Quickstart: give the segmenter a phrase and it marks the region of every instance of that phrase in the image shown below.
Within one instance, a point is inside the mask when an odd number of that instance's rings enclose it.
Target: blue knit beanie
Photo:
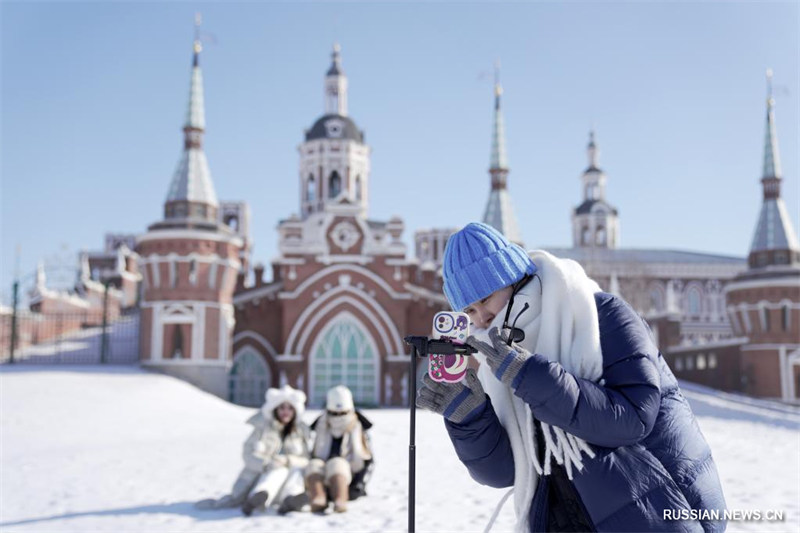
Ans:
[[[493,228],[483,223],[471,223],[450,237],[445,248],[443,264],[444,292],[452,308],[458,311],[498,290],[510,285],[523,278],[527,274],[533,274],[538,270],[528,255],[520,246],[511,243],[500,233]]]

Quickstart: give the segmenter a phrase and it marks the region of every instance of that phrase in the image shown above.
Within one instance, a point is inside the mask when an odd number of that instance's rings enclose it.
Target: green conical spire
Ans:
[[[505,141],[504,121],[501,106],[501,97],[503,90],[499,80],[499,64],[496,64],[495,71],[495,84],[494,88],[495,100],[495,105],[492,140],[490,169],[508,169],[508,164],[506,152]]]
[[[767,110],[763,169],[762,178],[769,178],[774,177],[781,178],[781,171],[774,115],[774,107],[775,101],[772,95],[772,69],[767,69],[767,85],[768,89],[767,102]]]

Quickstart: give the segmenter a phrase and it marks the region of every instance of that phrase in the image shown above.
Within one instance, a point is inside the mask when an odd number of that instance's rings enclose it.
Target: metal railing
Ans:
[[[131,364],[139,361],[139,324],[140,312],[137,307],[119,312],[108,308],[108,285],[105,290],[102,309],[37,312],[20,309],[17,296],[18,285],[15,281],[12,308],[0,309],[0,363],[81,364],[109,363],[114,364]]]

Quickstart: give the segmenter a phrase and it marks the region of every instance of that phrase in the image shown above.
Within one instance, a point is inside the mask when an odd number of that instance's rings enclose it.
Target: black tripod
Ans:
[[[453,355],[470,355],[476,353],[476,349],[468,345],[455,344],[447,340],[433,340],[423,336],[408,336],[403,340],[412,347],[409,395],[410,404],[409,481],[408,524],[408,533],[414,533],[415,529],[415,428],[417,381],[417,358],[426,356],[430,354]]]

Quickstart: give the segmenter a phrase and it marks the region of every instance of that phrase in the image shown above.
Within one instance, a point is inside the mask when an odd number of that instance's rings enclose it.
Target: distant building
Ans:
[[[605,291],[621,296],[650,321],[662,350],[667,351],[674,346],[690,346],[729,339],[732,334],[725,310],[723,287],[746,266],[744,259],[713,254],[661,249],[637,249],[621,248],[619,210],[609,203],[605,191],[608,177],[598,164],[599,150],[595,140],[595,133],[591,132],[587,150],[588,166],[581,176],[583,200],[572,212],[573,248],[545,247],[554,255],[577,260]]]
[[[195,41],[189,104],[184,128],[184,148],[164,205],[164,216],[141,235],[108,235],[104,252],[83,253],[76,293],[58,295],[44,287],[43,275],[31,296],[34,308],[42,311],[58,306],[95,307],[106,282],[117,313],[137,303],[141,308],[141,364],[185,379],[213,393],[241,404],[260,405],[266,388],[287,383],[306,391],[312,405],[321,405],[329,386],[347,384],[360,405],[408,405],[409,355],[402,336],[430,332],[433,314],[449,307],[442,291],[441,265],[447,238],[459,228],[432,228],[415,230],[413,255],[409,258],[402,236],[406,226],[399,216],[379,221],[368,216],[371,175],[370,146],[348,111],[348,84],[337,45],[324,79],[325,109],[298,145],[298,211],[278,223],[279,254],[271,263],[271,281],[265,280],[265,265],[250,266],[249,209],[245,202],[218,202],[203,146],[205,127],[200,45]],[[582,198],[571,216],[573,247],[544,247],[557,256],[575,259],[607,291],[624,297],[650,324],[659,346],[678,377],[723,389],[795,401],[800,393],[800,249],[780,194],[781,176],[774,122],[773,99],[768,99],[766,147],[763,178],[764,204],[748,259],[700,252],[621,248],[620,214],[606,196],[607,175],[599,166],[599,148],[592,130],[587,150],[588,166],[581,175]],[[482,219],[515,242],[523,244],[512,202],[501,100],[502,88],[497,79],[494,88],[494,116],[489,170],[490,188]]]
[[[771,92],[771,72],[768,72],[768,87],[765,146],[762,177],[763,203],[752,241],[746,269],[725,286],[726,310],[735,335],[732,340],[684,350],[674,350],[671,354],[671,364],[680,377],[727,390],[739,391],[755,396],[779,398],[796,402],[800,400],[800,245],[781,196],[782,177],[775,125],[774,102]]]

